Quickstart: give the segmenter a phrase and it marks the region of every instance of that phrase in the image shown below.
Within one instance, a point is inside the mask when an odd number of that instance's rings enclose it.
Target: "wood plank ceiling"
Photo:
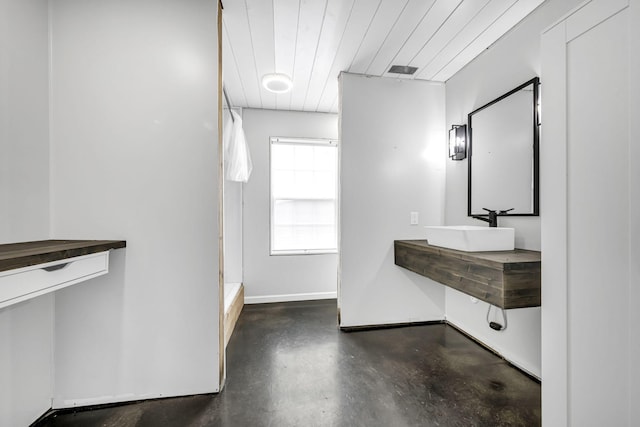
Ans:
[[[492,44],[545,0],[223,0],[223,71],[224,85],[233,107],[328,112],[338,112],[338,76],[341,71],[385,77],[445,81]],[[289,93],[276,95],[265,90],[261,84],[262,75],[275,72],[287,74],[292,78],[293,88]],[[390,65],[407,65],[419,68],[413,76],[388,73]]]

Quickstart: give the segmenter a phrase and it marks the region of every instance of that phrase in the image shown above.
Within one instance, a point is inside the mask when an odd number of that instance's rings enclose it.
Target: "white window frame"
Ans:
[[[288,137],[270,137],[269,152],[269,185],[270,207],[269,225],[270,256],[295,255],[338,254],[339,234],[339,168],[340,162],[339,157],[341,153],[337,152],[336,167],[335,213],[334,211],[335,219],[336,247],[325,249],[302,249],[280,250],[274,250],[273,246],[274,240],[274,211],[275,201],[272,184],[273,180],[272,153],[271,147],[275,144],[283,144],[300,145],[304,144],[325,146],[330,145],[335,146],[339,151],[339,141],[335,139],[294,138]],[[298,200],[317,200],[315,199],[307,199],[299,198]]]

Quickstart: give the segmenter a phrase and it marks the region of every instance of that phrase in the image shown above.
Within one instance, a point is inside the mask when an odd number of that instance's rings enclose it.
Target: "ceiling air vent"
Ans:
[[[414,74],[417,70],[419,68],[415,67],[398,65],[392,65],[388,72],[390,73],[401,74],[410,75]]]

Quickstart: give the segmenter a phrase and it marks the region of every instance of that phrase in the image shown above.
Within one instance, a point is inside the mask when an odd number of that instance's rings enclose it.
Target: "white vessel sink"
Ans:
[[[425,226],[428,241],[429,245],[470,252],[491,251],[502,251],[514,249],[514,228],[479,226]]]

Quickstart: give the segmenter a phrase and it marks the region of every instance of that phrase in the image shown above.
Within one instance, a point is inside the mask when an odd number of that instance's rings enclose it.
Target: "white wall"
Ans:
[[[52,42],[51,225],[54,238],[127,239],[127,249],[112,252],[111,273],[83,286],[69,287],[55,296],[55,380],[54,407],[59,407],[218,391],[218,275],[217,89],[217,1],[193,0],[188,3],[172,0],[106,1],[51,1]]]
[[[342,327],[440,320],[444,317],[444,286],[400,267],[394,264],[393,240],[425,239],[423,225],[441,225],[443,221],[444,199],[444,162],[446,157],[444,117],[445,85],[427,82],[379,78],[343,73],[341,79],[341,237],[339,301]],[[419,212],[419,225],[410,225],[411,211]]]
[[[0,310],[0,426],[22,426],[30,424],[51,408],[51,396],[53,384],[53,371],[52,367],[53,349],[53,295],[48,294]]]
[[[46,239],[49,235],[49,160],[48,29],[47,2],[39,0],[0,0],[0,239],[0,243]],[[53,295],[47,295],[0,310],[0,426],[28,425],[50,408],[53,375],[51,366],[53,331]]]
[[[0,198],[0,242],[14,242],[22,240],[35,240],[48,237],[49,217],[49,189],[48,185],[49,165],[48,133],[49,119],[48,72],[48,26],[47,3],[40,0],[0,0]]]
[[[446,94],[447,128],[454,124],[467,124],[467,114],[530,79],[540,75],[540,32],[583,0],[548,0],[506,35],[446,82]],[[541,377],[541,308],[512,309],[507,311],[508,329],[501,332],[495,331],[488,326],[486,319],[488,304],[483,302],[473,303],[469,297],[451,288],[446,288],[446,311],[447,319],[501,354],[508,360],[536,376]],[[446,200],[445,221],[446,225],[472,224],[483,225],[478,221],[467,217],[467,161],[448,161],[446,168]],[[499,225],[516,229],[516,247],[540,251],[540,217],[499,217]]]
[[[532,78],[540,75],[540,34],[543,29],[554,22],[583,0],[547,0],[513,29],[446,82],[446,124],[448,129],[453,124],[466,124],[468,113]],[[446,198],[445,221],[447,225],[469,224],[478,225],[486,224],[467,216],[467,178],[468,164],[466,159],[462,161],[446,161]],[[499,225],[507,227],[515,227],[517,248],[540,250],[540,217],[499,217]]]
[[[338,139],[338,117],[334,114],[248,109],[243,109],[243,120],[245,133],[253,161],[253,171],[249,182],[244,184],[243,193],[244,206],[243,233],[245,302],[249,303],[328,298],[335,298],[337,282],[337,254],[270,256],[270,207],[269,170],[270,136]]]
[[[629,324],[637,326],[629,329],[629,353],[628,358],[629,368],[629,422],[640,419],[640,406],[634,403],[640,401],[640,367],[634,362],[640,360],[640,334],[636,328],[640,323],[640,312],[637,308],[637,303],[640,299],[640,261],[640,232],[640,184],[640,155],[640,129],[632,119],[628,121],[629,136],[629,220],[629,287],[628,302]],[[640,59],[638,43],[640,39],[640,26],[631,24],[629,28],[629,38],[634,49],[629,51],[637,53],[630,56],[629,83],[629,91],[632,95],[629,99],[629,117],[640,117],[640,80],[633,77],[640,75]],[[629,23],[635,23],[640,22],[640,0],[630,0]]]

